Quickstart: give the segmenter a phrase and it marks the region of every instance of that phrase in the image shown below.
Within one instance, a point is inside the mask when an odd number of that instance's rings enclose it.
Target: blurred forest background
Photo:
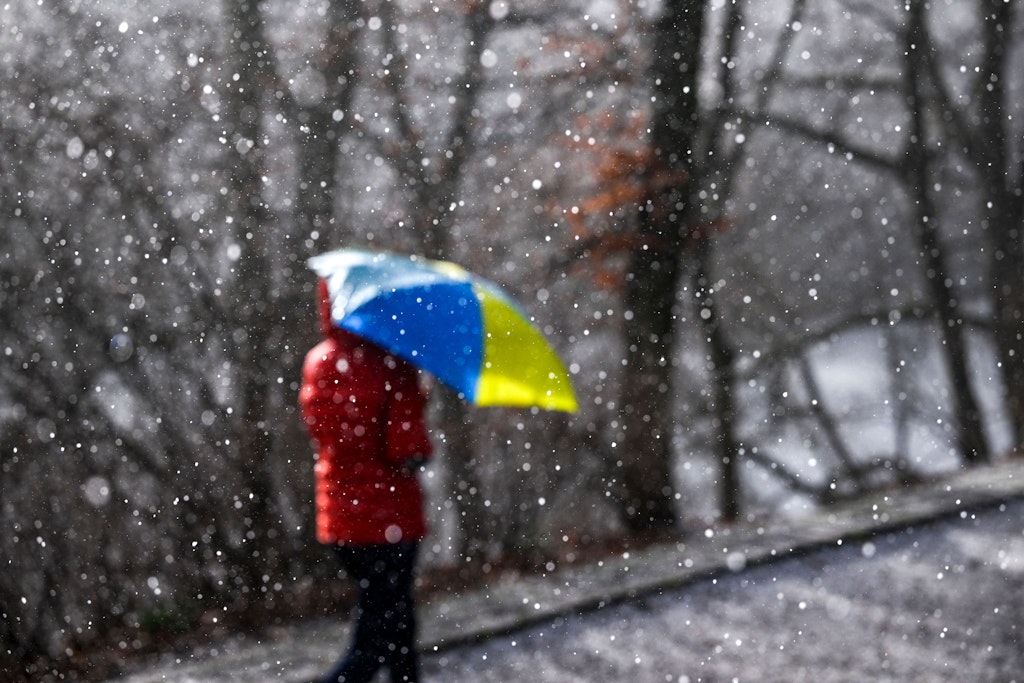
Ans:
[[[211,619],[287,606],[335,570],[312,536],[312,450],[296,413],[299,363],[317,337],[308,256],[340,246],[363,246],[449,258],[501,283],[520,300],[567,362],[582,406],[576,415],[468,408],[435,384],[432,411],[438,458],[425,474],[434,529],[423,563],[483,576],[494,563],[559,558],[586,545],[785,513],[1007,457],[1024,441],[1023,250],[1024,188],[1022,29],[1016,3],[999,0],[214,0],[11,0],[0,5],[0,434],[0,669],[5,680],[67,667],[97,645],[129,653],[157,634]]]

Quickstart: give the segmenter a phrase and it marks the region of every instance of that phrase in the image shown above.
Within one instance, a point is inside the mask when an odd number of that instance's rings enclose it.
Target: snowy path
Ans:
[[[480,591],[436,597],[420,607],[425,683],[717,683],[888,682],[1024,683],[1024,648],[1018,640],[1018,625],[1024,617],[1024,460],[971,470],[928,485],[887,493],[789,518],[719,529],[690,539],[547,575],[498,582]],[[341,652],[349,636],[346,622],[336,620],[311,620],[252,636],[239,635],[182,653],[169,653],[116,680],[120,683],[217,683],[231,681],[297,683],[310,680]]]
[[[479,644],[426,657],[426,682],[467,683],[742,682],[763,683],[882,681],[928,683],[935,681],[1005,683],[1024,680],[1024,652],[1018,631],[1024,627],[1024,503],[1017,503],[936,525],[893,533],[871,540],[815,551],[808,555],[701,582],[635,603],[562,619]]]

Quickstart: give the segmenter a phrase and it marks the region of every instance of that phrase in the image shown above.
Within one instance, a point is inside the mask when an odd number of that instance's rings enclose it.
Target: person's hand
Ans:
[[[417,454],[407,459],[403,462],[403,468],[406,472],[415,473],[421,469],[427,460],[425,456]]]

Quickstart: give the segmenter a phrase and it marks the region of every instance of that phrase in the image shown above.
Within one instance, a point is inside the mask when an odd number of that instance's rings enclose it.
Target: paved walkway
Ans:
[[[615,605],[627,605],[708,579],[736,577],[746,569],[870,538],[936,519],[953,519],[1024,497],[1024,462],[1013,462],[963,473],[935,483],[889,493],[811,513],[805,517],[723,529],[686,542],[661,545],[585,567],[575,567],[547,575],[500,582],[485,589],[455,596],[439,596],[421,608],[423,650],[433,654],[559,621],[564,617],[586,613]],[[143,672],[119,679],[128,683],[243,681],[307,681],[337,656],[347,638],[346,626],[335,621],[308,622],[275,630],[260,639],[241,637],[208,646],[189,655],[170,657]]]

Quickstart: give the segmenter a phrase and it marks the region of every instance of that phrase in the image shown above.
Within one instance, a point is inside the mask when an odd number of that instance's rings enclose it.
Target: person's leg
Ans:
[[[419,665],[416,647],[416,619],[413,589],[418,546],[415,542],[390,547],[389,552],[391,556],[389,563],[390,569],[387,577],[389,606],[385,607],[392,615],[388,622],[388,660],[391,683],[419,683]]]
[[[376,603],[374,585],[379,553],[374,546],[338,546],[335,552],[347,574],[357,584],[358,600],[354,612],[355,626],[350,646],[345,656],[321,679],[321,683],[369,683],[382,664],[380,649],[381,636],[377,628],[379,620],[375,617]]]
[[[356,624],[351,647],[343,660],[323,679],[323,683],[368,683],[382,666],[388,666],[391,683],[418,683],[418,657],[415,648],[416,626],[413,586],[417,544],[410,543],[389,546],[339,547],[337,553],[345,569],[359,586],[359,599],[356,609]]]

